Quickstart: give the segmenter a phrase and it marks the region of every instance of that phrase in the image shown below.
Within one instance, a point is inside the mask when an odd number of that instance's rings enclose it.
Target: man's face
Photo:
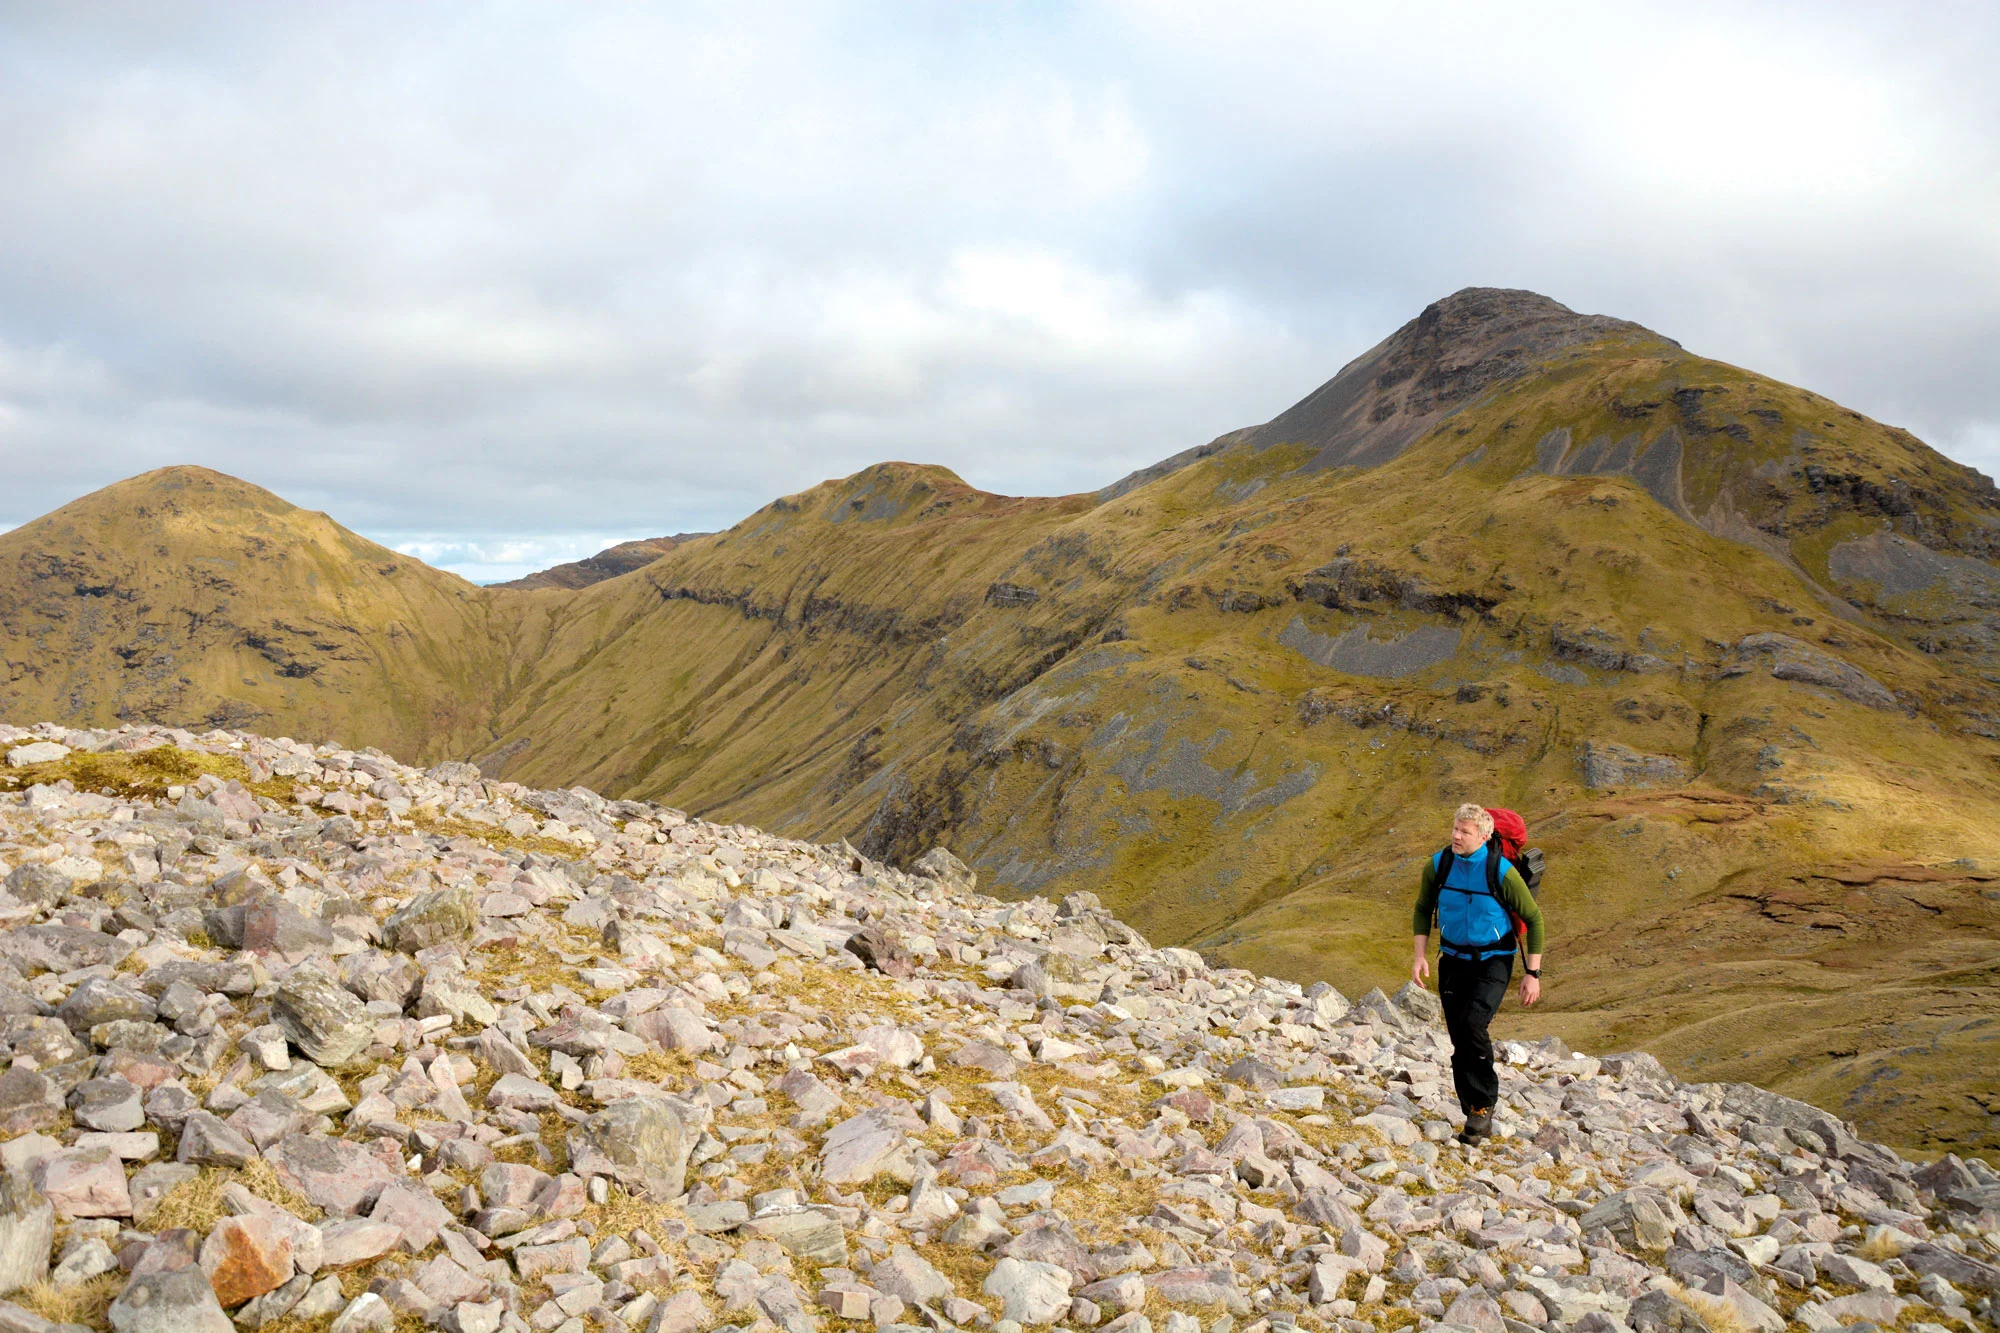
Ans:
[[[1454,824],[1452,836],[1452,846],[1455,854],[1468,855],[1483,845],[1486,840],[1486,835],[1477,824],[1467,821],[1459,821]]]

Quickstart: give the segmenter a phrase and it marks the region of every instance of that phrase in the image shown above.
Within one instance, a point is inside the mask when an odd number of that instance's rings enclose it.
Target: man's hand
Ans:
[[[1524,976],[1521,985],[1521,1001],[1526,1006],[1532,1006],[1538,1001],[1541,991],[1540,979],[1532,976]]]
[[[1424,980],[1429,972],[1427,957],[1423,954],[1418,954],[1414,960],[1412,970],[1412,980],[1421,989],[1425,989]]]

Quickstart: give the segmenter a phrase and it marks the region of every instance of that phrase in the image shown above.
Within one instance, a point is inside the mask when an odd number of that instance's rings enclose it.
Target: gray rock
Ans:
[[[1435,993],[1407,980],[1391,998],[1391,1003],[1399,1010],[1414,1020],[1425,1024],[1442,1025],[1444,1021],[1441,1003]]]
[[[1991,1295],[2000,1295],[2000,1267],[1930,1242],[1926,1242],[1903,1250],[1899,1257],[1914,1273],[1936,1276],[1962,1287],[1983,1291]]]
[[[476,904],[470,891],[460,886],[433,890],[419,895],[387,920],[384,926],[384,940],[391,948],[410,954],[441,944],[469,938],[477,926]]]
[[[58,762],[68,757],[71,752],[70,748],[53,741],[44,740],[29,743],[9,749],[6,754],[6,762],[11,767],[23,767],[40,764]]]
[[[1866,706],[1893,711],[1900,706],[1892,693],[1867,673],[1804,642],[1780,633],[1765,632],[1748,635],[1734,646],[1731,661],[1724,669],[1724,675],[1741,674],[1762,663],[1773,678],[1822,688]]]
[[[298,1273],[281,1285],[251,1300],[235,1313],[234,1317],[239,1329],[254,1330],[283,1317],[297,1306],[314,1282],[310,1274]]]
[[[304,965],[292,969],[279,981],[272,1007],[273,1019],[307,1058],[324,1067],[339,1068],[353,1061],[372,1042],[375,1024],[360,1001],[314,966]]]
[[[1627,1314],[1627,1322],[1636,1333],[1712,1333],[1707,1324],[1693,1308],[1666,1291],[1650,1290],[1634,1300]]]
[[[1679,760],[1669,756],[1642,753],[1617,742],[1586,740],[1579,749],[1577,761],[1585,786],[1594,790],[1677,785],[1686,782],[1688,775],[1686,766]]]
[[[118,966],[137,948],[131,941],[80,927],[56,924],[43,924],[23,927],[9,933],[5,941],[6,949],[26,967],[62,973],[94,966]]]
[[[840,1123],[828,1132],[822,1148],[822,1179],[833,1185],[858,1185],[887,1174],[907,1184],[912,1181],[914,1172],[907,1134],[888,1113],[880,1110],[869,1110]]]
[[[389,1166],[382,1158],[355,1143],[319,1136],[295,1134],[285,1138],[267,1154],[282,1183],[295,1190],[331,1216],[352,1217],[372,1207],[386,1186],[402,1177],[400,1171]]]
[[[203,926],[217,943],[228,949],[295,953],[324,948],[332,942],[331,928],[326,922],[307,917],[285,900],[266,895],[206,911],[203,915]]]
[[[195,1166],[238,1167],[246,1165],[259,1154],[255,1146],[242,1134],[209,1112],[197,1111],[188,1115],[183,1125],[176,1157],[179,1162]]]
[[[1055,1265],[1006,1257],[997,1262],[982,1284],[984,1294],[1000,1299],[1004,1306],[1003,1318],[1025,1325],[1047,1325],[1066,1315],[1070,1306],[1071,1274]]]
[[[329,1276],[315,1282],[289,1313],[299,1321],[312,1321],[335,1313],[344,1307],[345,1299],[339,1277]]]
[[[205,1272],[190,1259],[184,1266],[167,1270],[137,1271],[108,1309],[108,1319],[116,1333],[234,1333],[234,1328],[215,1295]]]
[[[410,958],[369,948],[348,956],[341,962],[341,978],[347,989],[364,1001],[384,1001],[405,1009],[416,998],[424,979],[422,971]]]
[[[66,875],[43,863],[31,862],[14,868],[0,884],[10,894],[21,902],[40,905],[59,904],[75,883]]]
[[[329,1328],[329,1333],[386,1333],[395,1326],[396,1312],[382,1296],[369,1290],[354,1298],[335,1318]]]
[[[75,1120],[87,1128],[104,1132],[120,1133],[139,1129],[145,1121],[140,1089],[123,1078],[89,1079],[80,1084],[72,1095],[71,1103]]]
[[[605,1175],[660,1200],[682,1194],[687,1166],[696,1134],[676,1106],[661,1098],[635,1097],[614,1103],[586,1119],[568,1136],[572,1167],[581,1176]]]
[[[914,962],[878,927],[870,925],[855,931],[843,944],[845,951],[860,959],[867,967],[891,977],[906,978],[914,973]]]
[[[54,1207],[25,1177],[0,1170],[0,1295],[5,1295],[43,1280],[49,1273],[54,1231]]]
[[[749,1206],[738,1200],[719,1200],[715,1202],[688,1206],[685,1211],[689,1226],[696,1231],[709,1234],[728,1232],[741,1226],[750,1219]]]
[[[969,894],[977,889],[978,875],[946,848],[940,845],[934,847],[911,866],[913,873],[929,876],[956,892]]]
[[[60,1118],[63,1107],[61,1093],[53,1082],[42,1073],[23,1067],[14,1067],[0,1074],[0,1133],[12,1135],[50,1127]]]
[[[740,1234],[747,1238],[772,1240],[794,1256],[824,1266],[845,1266],[848,1256],[844,1230],[837,1220],[817,1210],[809,1209],[781,1212],[753,1218],[740,1227]]]
[[[201,1172],[197,1166],[175,1162],[155,1162],[140,1168],[129,1180],[129,1190],[132,1201],[132,1220],[135,1227],[145,1229],[162,1200],[177,1186],[197,1178]]]
[[[888,1257],[876,1263],[869,1271],[869,1283],[878,1291],[899,1297],[911,1306],[926,1305],[952,1295],[955,1289],[948,1279],[908,1245],[896,1245]]]
[[[87,1035],[94,1026],[121,1020],[151,1021],[157,1014],[155,1002],[141,990],[122,981],[103,977],[91,977],[77,986],[56,1010],[58,1016],[79,1036]]]
[[[51,1270],[49,1281],[59,1289],[75,1287],[120,1267],[117,1257],[102,1239],[91,1237],[78,1242],[72,1242],[60,1260]]]
[[[1633,1189],[1610,1195],[1579,1218],[1579,1224],[1585,1232],[1601,1228],[1608,1231],[1627,1247],[1655,1251],[1665,1250],[1672,1244],[1675,1232],[1688,1221],[1676,1202],[1665,1195],[1649,1189]]]

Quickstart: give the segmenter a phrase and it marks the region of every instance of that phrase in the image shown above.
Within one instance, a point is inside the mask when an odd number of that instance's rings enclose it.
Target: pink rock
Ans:
[[[534,1167],[517,1163],[493,1162],[482,1170],[478,1179],[480,1195],[489,1207],[525,1207],[550,1176]]]
[[[655,1314],[650,1333],[697,1333],[712,1326],[713,1321],[709,1311],[699,1294],[693,1291],[682,1291],[662,1303]]]
[[[60,1218],[99,1217],[130,1217],[132,1205],[123,1164],[116,1156],[102,1148],[83,1152],[71,1152],[48,1158],[42,1163],[39,1184]]]
[[[270,1151],[269,1158],[281,1181],[333,1216],[355,1216],[374,1204],[382,1189],[403,1174],[391,1168],[382,1157],[354,1143],[326,1137],[295,1134],[286,1137]]]
[[[370,1214],[371,1220],[395,1225],[400,1231],[402,1248],[413,1254],[420,1253],[433,1243],[442,1227],[452,1220],[452,1215],[426,1187],[405,1179],[385,1186]]]
[[[328,1269],[348,1268],[368,1262],[394,1250],[403,1239],[400,1228],[390,1223],[366,1219],[350,1219],[321,1226],[322,1240],[321,1267]]]

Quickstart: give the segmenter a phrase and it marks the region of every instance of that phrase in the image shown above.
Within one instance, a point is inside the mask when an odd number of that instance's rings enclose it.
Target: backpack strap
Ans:
[[[1500,866],[1501,860],[1500,844],[1497,836],[1487,843],[1486,876],[1489,893],[1498,901],[1501,882]]]

